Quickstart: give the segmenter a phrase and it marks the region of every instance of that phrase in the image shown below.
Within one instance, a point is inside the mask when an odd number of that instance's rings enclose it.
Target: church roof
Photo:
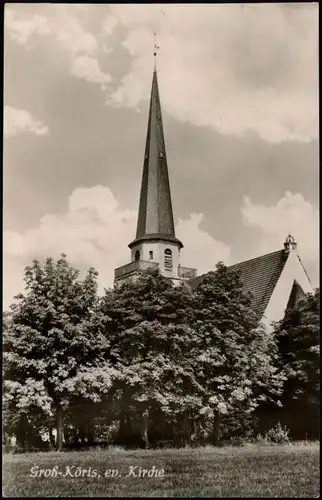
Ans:
[[[243,286],[245,292],[250,292],[253,294],[252,301],[253,307],[257,309],[260,314],[263,314],[266,308],[284,268],[288,256],[283,249],[261,256],[230,266],[229,269],[240,272],[240,276]]]
[[[279,250],[274,252],[264,255],[242,262],[233,265],[228,267],[230,269],[239,272],[241,280],[243,283],[245,292],[251,292],[253,296],[252,301],[253,307],[257,309],[260,314],[263,314],[267,306],[279,278],[280,277],[286,263],[288,254],[283,250]],[[196,286],[203,276],[190,280],[193,287]]]
[[[182,248],[182,244],[175,236],[175,232],[170,189],[165,143],[163,129],[157,74],[155,69],[153,75],[146,143],[143,170],[138,216],[136,237],[134,241],[129,244],[130,248],[141,241],[149,239],[157,239],[159,234],[162,239],[167,239],[178,244]]]

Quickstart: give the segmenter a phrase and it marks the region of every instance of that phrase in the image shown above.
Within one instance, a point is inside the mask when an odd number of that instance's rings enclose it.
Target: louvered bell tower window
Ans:
[[[166,271],[172,271],[172,253],[171,249],[166,249],[164,253],[164,266]]]

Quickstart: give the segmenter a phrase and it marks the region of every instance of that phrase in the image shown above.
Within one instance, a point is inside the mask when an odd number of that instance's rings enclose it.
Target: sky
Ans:
[[[318,74],[318,2],[314,3],[226,4],[110,4],[6,4],[4,42],[4,274],[3,307],[7,309],[15,294],[23,291],[23,269],[34,260],[66,253],[69,261],[83,273],[91,265],[99,271],[99,292],[113,285],[114,268],[130,262],[130,251],[127,246],[135,236],[153,66],[153,33],[157,32],[157,67],[172,198],[177,236],[184,244],[181,256],[181,265],[197,268],[199,274],[214,269],[219,260],[228,265],[280,249],[289,232],[296,238],[299,253],[314,286],[318,286],[319,239]]]

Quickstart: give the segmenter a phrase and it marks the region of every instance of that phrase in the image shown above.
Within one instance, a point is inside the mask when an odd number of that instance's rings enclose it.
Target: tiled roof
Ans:
[[[274,252],[233,265],[228,268],[236,271],[240,271],[240,276],[243,283],[245,292],[251,292],[253,296],[252,302],[254,307],[263,315],[274,290],[278,280],[283,270],[287,259],[287,255],[284,250],[279,250]]]
[[[305,294],[302,288],[296,280],[294,280],[293,286],[291,292],[287,306],[287,309],[295,307],[301,300],[305,299]]]
[[[261,256],[239,263],[229,266],[229,269],[240,272],[241,281],[243,282],[245,292],[251,292],[253,296],[252,302],[254,307],[262,314],[264,313],[279,278],[284,268],[287,259],[287,255],[284,250],[280,250]],[[201,276],[190,281],[192,285],[196,286],[201,277]]]

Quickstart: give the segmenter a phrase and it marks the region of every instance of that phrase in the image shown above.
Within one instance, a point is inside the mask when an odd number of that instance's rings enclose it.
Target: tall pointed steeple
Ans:
[[[175,233],[170,188],[165,143],[163,129],[160,99],[158,86],[157,71],[155,66],[153,74],[148,124],[145,151],[139,208],[136,237],[129,245],[130,248],[144,241],[151,240],[156,240],[176,243],[181,249],[184,245],[175,237]]]
[[[180,250],[184,245],[176,238],[175,233],[168,170],[158,85],[157,73],[155,64],[153,75],[144,160],[138,216],[136,238],[128,245],[131,250],[131,262],[114,270],[115,285],[127,280],[135,279],[141,271],[148,269],[158,269],[162,275],[172,280],[175,285],[196,276],[196,269],[181,267],[180,262]],[[154,57],[158,48],[155,42]]]

